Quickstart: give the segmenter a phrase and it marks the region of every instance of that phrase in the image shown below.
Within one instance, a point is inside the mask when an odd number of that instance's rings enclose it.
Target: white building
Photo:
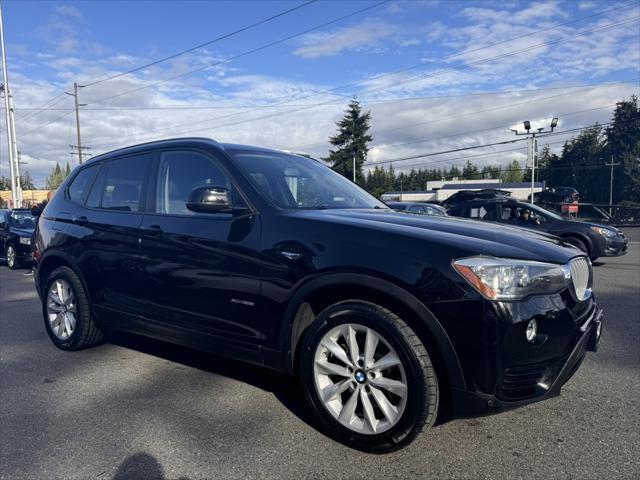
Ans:
[[[511,192],[511,196],[517,199],[526,201],[531,193],[531,183],[527,182],[502,182],[498,179],[486,179],[482,180],[463,180],[441,181],[433,181],[427,182],[427,190],[419,191],[387,192],[382,195],[381,200],[386,201],[427,202],[441,202],[456,193],[462,190],[470,190],[497,189]],[[545,182],[536,182],[533,189],[534,193],[542,191],[545,186]]]

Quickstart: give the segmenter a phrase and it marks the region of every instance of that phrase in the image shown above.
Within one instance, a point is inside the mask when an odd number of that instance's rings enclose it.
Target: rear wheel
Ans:
[[[342,442],[361,449],[375,451],[390,451],[409,444],[421,431],[429,428],[436,419],[439,396],[437,378],[426,349],[412,329],[396,315],[381,306],[361,301],[346,301],[334,305],[323,311],[305,334],[300,359],[301,376],[310,405],[330,434]]]
[[[43,302],[43,313],[46,330],[55,346],[64,350],[77,350],[94,346],[102,341],[103,335],[95,323],[91,313],[88,298],[82,283],[73,270],[64,266],[56,269],[50,274],[45,283]]]
[[[5,257],[7,262],[7,266],[11,269],[16,269],[20,267],[19,263],[17,259],[17,252],[15,248],[12,244],[8,244],[5,250]]]

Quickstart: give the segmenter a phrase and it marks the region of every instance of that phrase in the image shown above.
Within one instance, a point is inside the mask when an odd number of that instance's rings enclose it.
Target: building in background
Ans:
[[[467,180],[459,180],[455,179],[448,181],[433,181],[427,182],[426,190],[419,191],[387,192],[381,196],[382,201],[400,201],[433,202],[441,202],[456,193],[462,190],[470,190],[497,189],[509,191],[514,198],[526,201],[531,193],[531,183],[527,182],[503,182],[499,179]],[[541,192],[545,187],[545,182],[536,182],[534,186],[534,192]]]
[[[29,208],[37,205],[50,198],[50,190],[22,190],[23,202],[22,207]],[[0,205],[9,208],[13,208],[12,192],[9,190],[4,191],[0,191]]]

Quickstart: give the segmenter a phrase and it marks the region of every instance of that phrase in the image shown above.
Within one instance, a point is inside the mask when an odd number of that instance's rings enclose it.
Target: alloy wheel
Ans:
[[[74,291],[68,282],[59,278],[50,285],[47,296],[47,314],[50,327],[55,336],[61,340],[67,340],[73,333],[76,326],[77,316],[77,308]]]
[[[399,356],[393,348],[381,335],[371,328],[358,324],[351,323],[337,326],[326,333],[316,348],[313,368],[316,391],[326,410],[343,426],[355,432],[363,434],[378,434],[388,430],[398,423],[405,409],[407,397],[407,382],[404,368]]]
[[[7,264],[9,268],[14,268],[16,260],[16,253],[15,248],[11,245],[10,244],[7,248],[6,256]]]

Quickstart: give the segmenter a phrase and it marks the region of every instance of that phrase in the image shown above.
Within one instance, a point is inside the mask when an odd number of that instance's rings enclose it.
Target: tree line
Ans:
[[[582,200],[597,203],[609,203],[610,166],[604,164],[614,162],[614,180],[613,203],[640,203],[640,111],[638,107],[638,98],[634,95],[628,100],[617,102],[610,124],[606,127],[596,124],[584,130],[565,142],[559,155],[552,153],[548,145],[544,146],[539,154],[535,181],[545,181],[548,186],[564,186],[577,188]],[[332,149],[324,160],[336,171],[352,180],[353,174],[353,158],[356,158],[356,182],[377,197],[387,191],[425,190],[427,181],[436,180],[498,178],[505,182],[531,181],[531,170],[514,159],[507,164],[478,166],[469,160],[461,167],[454,166],[447,168],[414,168],[397,172],[390,162],[389,167],[376,166],[365,174],[363,169],[369,149],[368,144],[374,139],[370,133],[371,112],[363,112],[358,100],[354,99],[349,103],[344,116],[337,124],[338,133],[329,139]]]

